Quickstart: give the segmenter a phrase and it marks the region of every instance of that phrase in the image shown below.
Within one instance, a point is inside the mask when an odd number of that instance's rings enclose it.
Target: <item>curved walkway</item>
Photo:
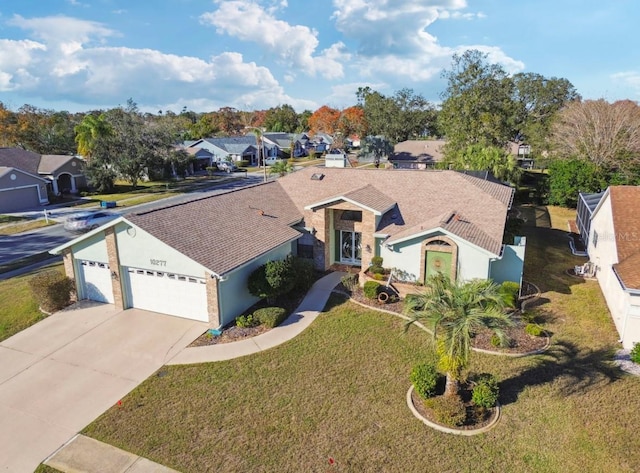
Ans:
[[[340,272],[333,272],[323,277],[314,284],[298,307],[282,324],[263,334],[242,341],[198,347],[187,347],[166,363],[171,365],[201,363],[227,360],[260,352],[282,344],[298,335],[310,325],[324,308],[332,291],[346,273]]]

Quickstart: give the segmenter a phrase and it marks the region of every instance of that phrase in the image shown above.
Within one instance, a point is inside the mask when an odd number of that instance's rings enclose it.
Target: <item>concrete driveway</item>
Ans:
[[[60,312],[0,343],[0,471],[30,473],[47,457],[68,441],[77,433],[172,358],[207,328],[208,324],[134,309],[117,312],[112,304],[85,304],[82,308]]]

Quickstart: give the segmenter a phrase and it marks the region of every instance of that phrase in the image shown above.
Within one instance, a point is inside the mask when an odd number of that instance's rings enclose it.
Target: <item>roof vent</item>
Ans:
[[[319,181],[323,179],[324,178],[324,174],[320,173],[315,173],[311,175],[311,180],[315,180]]]

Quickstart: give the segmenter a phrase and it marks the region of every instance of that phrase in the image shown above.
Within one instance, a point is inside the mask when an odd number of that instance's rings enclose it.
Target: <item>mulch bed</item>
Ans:
[[[516,313],[513,318],[515,325],[509,328],[505,331],[511,342],[510,347],[506,348],[495,347],[491,343],[492,332],[488,330],[479,332],[474,338],[472,344],[473,347],[498,353],[511,354],[516,355],[536,351],[545,347],[547,343],[546,337],[534,337],[527,334],[524,330],[525,324]],[[400,300],[396,302],[383,304],[377,301],[366,298],[361,288],[356,288],[352,291],[347,290],[342,284],[339,284],[334,291],[349,294],[352,299],[376,309],[382,309],[391,311],[399,314],[403,313],[404,301]],[[523,287],[525,295],[534,295],[537,291],[537,287],[524,283]]]
[[[230,343],[239,341],[257,336],[267,332],[272,329],[263,325],[259,325],[255,327],[237,327],[234,322],[222,328],[222,334],[218,336],[211,335],[205,332],[190,344],[189,347],[196,347]],[[306,294],[292,296],[281,298],[274,303],[270,304],[263,300],[255,304],[244,312],[246,314],[251,314],[258,309],[266,307],[281,307],[287,310],[288,314],[292,314],[302,301]]]
[[[490,424],[493,420],[498,411],[495,408],[483,410],[479,409],[471,403],[471,389],[467,386],[462,385],[460,390],[460,394],[466,407],[467,415],[467,419],[462,425],[458,426],[445,425],[437,421],[432,409],[426,405],[424,400],[413,390],[411,394],[412,402],[418,413],[431,422],[440,425],[444,427],[461,430],[475,430],[480,429]]]

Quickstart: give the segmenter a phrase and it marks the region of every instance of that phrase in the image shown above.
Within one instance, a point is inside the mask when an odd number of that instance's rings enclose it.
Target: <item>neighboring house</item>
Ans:
[[[76,156],[58,155],[41,155],[19,148],[0,148],[0,167],[8,177],[0,182],[0,209],[11,209],[15,211],[48,204],[48,190],[56,195],[63,193],[77,193],[80,188],[86,186],[86,179],[84,173],[84,160]]]
[[[249,161],[250,165],[257,165],[257,147],[256,136],[246,136],[224,137],[204,138],[196,141],[185,147],[187,151],[194,148],[204,149],[208,151],[212,154],[212,161],[215,162],[225,161],[229,157],[235,162],[244,161]]]
[[[595,273],[624,348],[630,349],[635,342],[640,342],[640,217],[637,212],[640,207],[640,186],[611,186],[604,193],[591,216],[590,235],[588,242],[588,253],[590,262],[595,266]]]
[[[502,245],[506,218],[513,194],[512,188],[452,171],[388,171],[308,167],[274,181],[148,212],[128,215],[52,250],[54,254],[63,254],[66,273],[75,279],[79,297],[110,302],[121,308],[133,307],[206,321],[217,327],[226,325],[257,301],[247,290],[248,276],[261,264],[293,254],[313,259],[316,269],[325,270],[336,264],[367,268],[373,256],[383,256],[385,268],[395,268],[400,279],[421,282],[431,275],[441,272],[458,279],[492,278],[499,282],[507,280],[521,281],[525,246],[522,238],[513,245]]]
[[[11,167],[0,166],[0,213],[13,212],[37,207],[41,205],[45,205],[49,203],[47,195],[47,186],[48,182],[44,179],[15,168]]]
[[[395,168],[404,169],[423,169],[434,168],[436,164],[444,160],[443,148],[446,143],[446,140],[408,140],[395,144],[393,153],[389,158],[389,162],[391,162]]]
[[[534,160],[531,155],[531,146],[524,142],[516,142],[510,141],[507,146],[509,154],[513,155],[516,159],[519,166],[526,169],[530,169],[533,168]]]
[[[195,160],[193,167],[194,172],[202,171],[206,171],[207,168],[212,166],[214,161],[215,161],[213,153],[207,149],[203,148],[193,147],[188,147],[184,149],[188,154],[194,158]]]

